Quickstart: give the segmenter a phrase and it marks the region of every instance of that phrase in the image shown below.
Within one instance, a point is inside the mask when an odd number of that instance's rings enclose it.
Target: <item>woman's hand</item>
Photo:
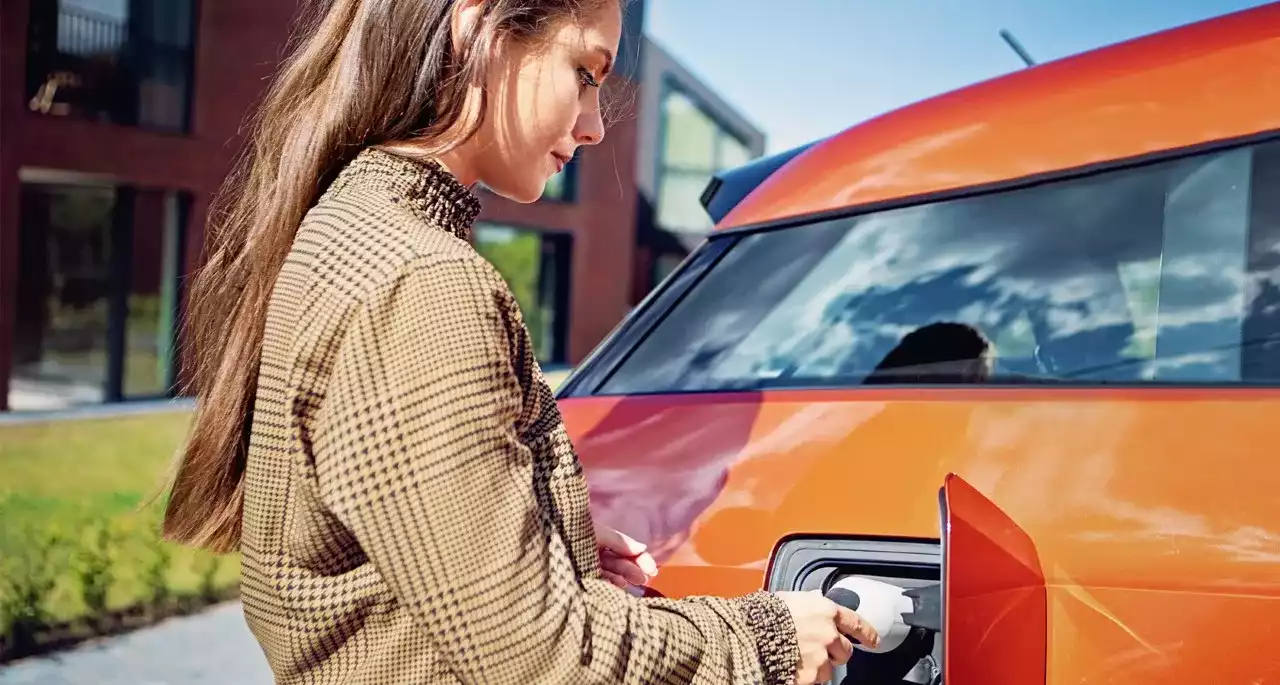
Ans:
[[[828,599],[816,591],[779,592],[775,595],[784,602],[790,611],[796,630],[800,656],[796,673],[796,685],[809,685],[828,682],[833,676],[833,669],[848,662],[854,650],[850,637],[872,647],[878,645],[880,639],[875,629],[865,622],[854,612]]]
[[[597,521],[594,525],[599,550],[602,573],[605,579],[624,589],[630,584],[637,585],[644,585],[659,572],[656,563],[643,544]]]

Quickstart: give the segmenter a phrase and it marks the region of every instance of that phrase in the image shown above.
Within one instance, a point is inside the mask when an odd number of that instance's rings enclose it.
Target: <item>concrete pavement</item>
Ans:
[[[175,618],[126,635],[85,644],[71,650],[46,657],[33,658],[0,666],[0,685],[273,685],[273,678],[258,645],[246,627],[239,602],[231,602],[196,615]]]

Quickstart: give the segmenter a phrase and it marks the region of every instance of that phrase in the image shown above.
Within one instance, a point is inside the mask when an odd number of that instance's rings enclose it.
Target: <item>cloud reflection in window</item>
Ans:
[[[1280,325],[1280,222],[1274,182],[1280,181],[1280,144],[1268,143],[992,194],[872,213],[744,237],[653,333],[606,386],[605,392],[720,390],[767,386],[856,385],[909,332],[936,321],[957,321],[975,326],[996,343],[994,381],[1045,382],[1229,382],[1278,380],[1280,364],[1259,359],[1256,347],[1280,354],[1268,341]]]

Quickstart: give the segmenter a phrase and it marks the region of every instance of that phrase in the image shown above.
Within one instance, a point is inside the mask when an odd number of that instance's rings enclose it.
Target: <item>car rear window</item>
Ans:
[[[882,384],[995,383],[1047,384],[1150,383],[1269,384],[1280,378],[1280,144],[1274,141],[1005,191],[870,213],[715,240],[737,241],[632,352],[598,390],[611,394]]]

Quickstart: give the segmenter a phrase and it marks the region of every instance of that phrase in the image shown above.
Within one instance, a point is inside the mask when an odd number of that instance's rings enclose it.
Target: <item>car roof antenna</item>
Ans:
[[[999,33],[1001,37],[1019,57],[1028,68],[1036,65],[1035,61],[1024,48],[1018,40],[1006,29],[1001,29]]]

